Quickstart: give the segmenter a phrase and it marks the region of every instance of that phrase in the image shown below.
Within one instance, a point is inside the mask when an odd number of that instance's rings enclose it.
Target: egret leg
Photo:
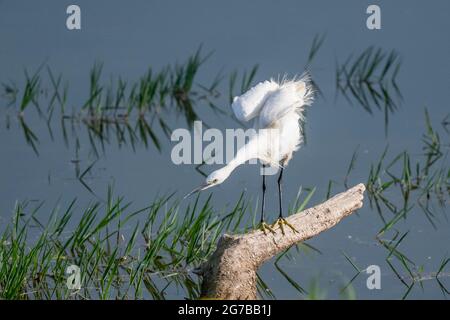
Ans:
[[[279,200],[279,219],[283,219],[282,206],[282,183],[283,167],[282,169],[281,167],[280,172],[277,182],[278,186]]]
[[[265,223],[265,203],[266,183],[266,177],[264,173],[262,176],[262,196],[261,213],[260,228],[264,233],[265,235],[267,230],[273,233],[275,233],[275,231],[269,225]],[[263,168],[265,167],[263,164]]]
[[[265,201],[266,183],[266,177],[264,173],[262,176],[262,196],[261,213],[261,224],[265,219]]]
[[[278,185],[279,201],[279,217],[272,227],[274,227],[277,225],[279,226],[281,230],[283,235],[285,234],[284,228],[284,224],[290,228],[295,232],[299,232],[283,217],[282,200],[282,185],[283,167],[282,169],[281,167],[279,176],[277,181]]]

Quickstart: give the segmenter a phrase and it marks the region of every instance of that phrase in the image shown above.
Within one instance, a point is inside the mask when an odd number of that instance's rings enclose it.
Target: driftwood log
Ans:
[[[288,227],[284,226],[285,236],[277,226],[275,235],[269,232],[265,234],[258,229],[242,235],[231,235],[225,234],[220,238],[216,250],[207,262],[200,267],[197,272],[202,278],[201,297],[213,299],[257,299],[257,291],[256,287],[257,277],[256,273],[259,267],[266,261],[290,247],[296,243],[307,240],[336,225],[342,219],[362,207],[365,188],[364,184],[359,184],[354,187],[329,199],[323,203],[288,217],[287,221],[299,232],[295,232]]]

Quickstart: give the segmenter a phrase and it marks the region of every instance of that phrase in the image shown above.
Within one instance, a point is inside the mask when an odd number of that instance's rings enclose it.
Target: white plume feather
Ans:
[[[309,106],[313,102],[314,96],[314,92],[312,84],[310,80],[310,76],[306,72],[299,80],[293,79],[289,80],[283,79],[279,85],[279,89],[276,90],[268,95],[262,108],[261,109],[259,117],[259,126],[263,128],[272,126],[271,125],[276,121],[291,112],[295,112],[300,116],[300,120],[303,121],[303,111],[305,106]]]
[[[279,88],[279,84],[274,81],[264,81],[256,85],[242,95],[234,98],[232,105],[232,108],[235,115],[240,121],[248,121],[258,115],[268,95],[273,92]]]

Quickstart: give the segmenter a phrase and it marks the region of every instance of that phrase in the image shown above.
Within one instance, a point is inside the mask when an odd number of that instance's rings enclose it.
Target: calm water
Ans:
[[[234,70],[248,70],[257,63],[259,68],[254,81],[259,81],[282,74],[302,73],[313,38],[317,33],[327,36],[310,69],[323,94],[309,110],[306,128],[307,144],[296,153],[285,174],[285,203],[296,197],[299,187],[318,187],[310,203],[315,204],[325,199],[329,181],[334,180],[332,194],[345,189],[343,183],[352,154],[359,144],[357,163],[349,178],[349,185],[367,181],[370,165],[377,162],[385,147],[389,145],[388,162],[401,151],[408,150],[414,163],[422,159],[422,136],[425,132],[424,107],[428,108],[432,122],[440,134],[444,152],[448,151],[448,135],[440,124],[449,112],[450,44],[448,40],[450,2],[437,0],[431,5],[423,1],[378,2],[382,10],[382,30],[370,31],[365,27],[366,9],[371,1],[246,1],[211,2],[207,1],[132,1],[125,6],[119,1],[76,1],[82,11],[82,31],[68,31],[65,26],[67,1],[0,1],[0,82],[12,80],[23,86],[23,68],[34,70],[44,61],[69,82],[69,110],[79,110],[88,93],[88,73],[95,61],[104,62],[103,80],[106,84],[112,75],[134,80],[143,75],[149,66],[159,69],[168,64],[183,61],[202,44],[204,52],[215,51],[199,72],[197,82],[209,84],[218,72],[228,75]],[[54,125],[52,138],[45,122],[34,110],[27,113],[27,122],[39,139],[38,156],[26,142],[13,107],[0,106],[0,222],[9,221],[15,202],[25,200],[45,200],[49,207],[61,198],[62,204],[78,197],[80,207],[97,198],[76,179],[76,159],[82,171],[97,159],[81,124],[75,131],[69,130],[68,146],[64,141],[58,122]],[[358,298],[401,298],[407,290],[386,263],[387,251],[374,238],[384,224],[367,199],[364,208],[332,229],[308,242],[323,253],[292,252],[292,260],[284,259],[280,264],[288,275],[307,289],[316,279],[329,298],[339,298],[339,286],[346,283],[355,275],[355,271],[342,252],[346,252],[362,270],[371,265],[379,265],[382,273],[381,290],[367,290],[366,285],[367,274],[362,273],[352,282]],[[159,193],[176,191],[180,197],[203,180],[193,165],[176,166],[170,160],[171,142],[163,138],[162,152],[138,142],[135,150],[129,145],[119,146],[114,140],[106,145],[86,179],[89,188],[101,199],[105,198],[108,185],[114,184],[115,193],[123,196],[137,208],[145,206]],[[376,111],[371,115],[357,104],[351,105],[340,95],[336,95],[335,75],[336,61],[343,62],[352,54],[357,54],[371,45],[398,52],[403,62],[397,79],[403,98],[400,108],[390,116],[387,137],[385,133],[383,112]],[[432,226],[421,209],[416,204],[406,218],[396,225],[397,230],[409,233],[399,248],[426,275],[437,271],[442,260],[449,257],[450,232],[447,217],[448,209],[436,207],[437,230]],[[234,204],[244,189],[255,205],[261,189],[257,166],[240,167],[224,184],[213,191],[214,206],[218,209]],[[302,298],[269,261],[262,268],[260,274],[277,298]],[[195,108],[210,126],[223,130],[239,126],[227,116],[218,116],[206,106],[200,105]],[[409,298],[445,298],[435,280],[428,280],[414,286]],[[276,178],[269,179],[268,213],[276,217]],[[186,127],[185,121],[173,113],[166,116],[172,128]],[[401,203],[399,194],[387,192],[392,202]],[[218,100],[222,109],[229,111],[227,98]],[[181,293],[173,289],[169,298],[184,298]],[[449,278],[443,277],[442,282],[450,286]],[[202,167],[208,173],[217,167]],[[221,87],[226,97],[226,80]],[[406,271],[399,267],[402,276],[408,277]],[[443,165],[448,169],[449,160],[442,160]],[[389,221],[393,213],[385,211]]]

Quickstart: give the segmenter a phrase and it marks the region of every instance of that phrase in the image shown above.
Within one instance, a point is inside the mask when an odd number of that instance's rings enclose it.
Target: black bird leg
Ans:
[[[295,232],[299,232],[283,217],[282,202],[282,185],[283,167],[282,169],[281,167],[279,176],[277,181],[278,185],[279,201],[279,217],[276,222],[271,226],[274,227],[278,224],[284,236],[285,233],[284,228],[284,224],[290,228]]]
[[[260,228],[266,235],[266,231],[268,230],[273,233],[275,233],[273,229],[267,224],[265,222],[265,203],[266,183],[266,179],[265,172],[263,172],[262,179],[262,196],[261,213]],[[263,165],[263,169],[264,168],[267,166]]]
[[[283,219],[282,206],[282,184],[281,186],[283,171],[283,167],[282,169],[281,167],[280,172],[277,182],[278,186],[279,200],[279,218],[282,219]]]
[[[266,184],[266,177],[264,173],[262,176],[262,196],[261,213],[261,219],[260,221],[261,223],[264,222],[265,218],[265,202]]]

